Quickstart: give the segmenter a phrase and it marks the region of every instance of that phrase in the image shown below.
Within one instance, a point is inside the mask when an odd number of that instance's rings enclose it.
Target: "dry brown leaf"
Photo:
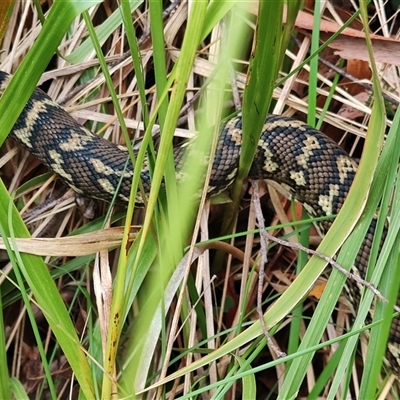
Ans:
[[[343,105],[338,112],[338,115],[344,118],[346,118],[351,120],[355,120],[357,118],[362,117],[366,114],[360,110],[355,107],[353,107],[349,105],[343,104]],[[365,104],[366,104],[369,98],[370,98],[370,94],[366,92],[362,92],[354,96],[356,99]]]
[[[341,35],[328,46],[336,50],[334,53],[345,59],[356,59],[365,61],[369,61],[368,53],[364,38],[354,37],[343,35]],[[372,39],[372,44],[375,61],[400,66],[400,42],[390,39],[382,37],[378,39]],[[322,33],[321,38],[328,39],[329,35]]]
[[[321,297],[324,290],[326,286],[326,281],[317,281],[317,282],[311,290],[309,294],[310,297],[313,297],[319,300]]]
[[[329,44],[329,47],[335,49],[335,54],[345,59],[356,59],[365,61],[369,61],[369,57],[365,41],[365,33],[352,28],[346,28],[333,42]],[[400,43],[398,40],[377,35],[371,34],[372,44],[374,52],[375,61],[378,62],[400,65]],[[320,27],[321,35],[321,39],[326,41],[331,37],[330,33],[336,33],[342,26],[331,21],[321,20]],[[313,16],[304,12],[300,11],[295,23],[296,27],[308,30],[312,30],[313,24]]]
[[[345,28],[341,33],[339,37],[329,44],[330,47],[336,50],[335,53],[344,59],[356,59],[369,61],[369,57],[365,41],[365,34],[361,31],[351,28]],[[372,44],[374,52],[375,62],[386,63],[400,66],[400,41],[393,38],[389,38],[373,34],[371,34]],[[309,31],[313,30],[314,16],[304,11],[299,11],[295,24],[296,27]],[[341,28],[340,24],[322,19],[320,25],[321,39],[325,41],[331,37],[330,33],[335,33]],[[250,9],[252,13],[257,14],[258,10],[258,2],[252,2]],[[286,15],[284,15],[283,22],[286,23]]]
[[[359,79],[365,79],[369,80],[370,79],[372,75],[370,67],[369,68],[369,63],[364,61],[353,59],[355,60],[350,60],[347,62],[346,69],[347,73],[348,73],[355,77]],[[358,84],[357,87],[361,87]]]

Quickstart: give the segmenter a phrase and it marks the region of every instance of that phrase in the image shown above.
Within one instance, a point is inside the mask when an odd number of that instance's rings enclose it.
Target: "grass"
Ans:
[[[307,51],[300,51],[291,40],[292,33],[311,54],[320,54],[318,23],[314,27],[312,45],[292,29],[300,2],[288,1],[288,25],[281,31],[281,3],[263,2],[257,18],[239,2],[225,1],[182,4],[164,19],[160,2],[139,2],[99,3],[88,10],[83,3],[54,1],[41,28],[38,13],[30,4],[17,3],[3,39],[2,67],[16,74],[0,103],[1,135],[4,139],[37,82],[45,76],[44,88],[83,124],[111,140],[124,145],[134,138],[132,156],[138,172],[146,156],[151,164],[152,186],[145,210],[137,210],[134,201],[140,178],[136,172],[127,210],[100,203],[91,222],[68,198],[26,226],[20,216],[43,202],[61,187],[21,151],[11,157],[14,145],[7,141],[0,163],[4,169],[0,207],[0,226],[12,268],[5,263],[1,276],[2,302],[0,348],[0,395],[4,398],[102,398],[234,398],[260,398],[294,398],[299,395],[310,398],[355,395],[360,398],[374,398],[390,389],[392,398],[397,394],[392,378],[379,375],[394,302],[397,298],[398,232],[397,222],[391,224],[384,248],[373,256],[368,276],[388,297],[389,305],[378,303],[365,361],[359,356],[358,341],[373,295],[366,290],[354,323],[347,334],[345,305],[336,305],[346,278],[333,270],[317,307],[306,295],[325,270],[325,262],[312,258],[294,278],[295,251],[274,245],[269,249],[268,282],[264,286],[265,321],[278,345],[285,351],[289,334],[290,354],[279,360],[270,352],[255,313],[259,248],[254,212],[239,197],[254,153],[257,136],[268,112],[273,111],[306,119],[307,106],[309,123],[317,123],[320,115],[340,129],[363,137],[369,129],[360,172],[350,197],[318,251],[331,256],[342,246],[337,262],[349,269],[379,203],[383,222],[391,207],[396,222],[398,196],[396,170],[398,163],[398,114],[394,118],[380,159],[380,143],[386,126],[384,106],[377,100],[363,123],[336,118],[333,101],[358,103],[342,87],[340,76],[324,76],[315,57],[307,60]],[[239,175],[227,204],[209,204],[204,189],[201,200],[192,195],[207,186],[208,164],[201,171],[197,159],[213,159],[220,120],[235,111],[231,91],[243,96],[244,142]],[[287,215],[287,202],[268,188],[274,209],[269,222],[273,234],[293,240],[311,226],[308,219],[293,224]],[[66,256],[53,238],[95,233],[111,244],[94,256],[83,243]],[[190,150],[185,184],[176,179],[171,143],[193,135],[196,129],[198,138]],[[19,238],[49,236],[46,258],[17,251]],[[201,90],[201,96],[188,111],[183,125],[176,129],[182,106]],[[373,69],[374,98],[380,99],[380,86],[385,83],[382,73]],[[30,51],[30,28],[40,33]],[[304,96],[299,89],[305,79],[311,86]],[[18,42],[14,39],[19,25],[25,27]],[[120,226],[117,247],[113,227]],[[251,37],[257,34],[257,47],[251,47]],[[362,9],[363,23],[368,26],[368,17]],[[322,107],[320,94],[329,94]],[[132,225],[138,225],[132,242]],[[126,50],[133,59],[122,56]],[[223,203],[227,196],[217,198]]]

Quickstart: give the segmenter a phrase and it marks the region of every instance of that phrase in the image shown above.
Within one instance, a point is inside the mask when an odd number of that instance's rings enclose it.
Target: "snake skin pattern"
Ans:
[[[36,89],[9,135],[58,175],[77,192],[86,196],[111,202],[122,176],[122,180],[116,201],[126,203],[129,198],[133,167],[128,159],[128,152],[124,147],[116,145],[92,133],[80,125],[42,91]],[[288,118],[270,115],[265,122],[255,158],[249,174],[251,179],[270,179],[275,181],[287,190],[298,201],[303,204],[310,217],[320,217],[334,215],[338,213],[347,195],[357,170],[357,164],[335,143],[318,131],[301,122]],[[209,187],[209,193],[213,194],[224,190],[232,184],[236,176],[241,148],[242,119],[240,115],[231,119],[221,126],[219,142],[214,161]],[[399,375],[400,367],[400,320],[395,318],[392,324],[389,341],[387,357],[393,370]],[[354,272],[364,278],[375,228],[375,221],[373,221],[354,264]],[[346,288],[347,295],[356,306],[360,299],[360,290],[356,283],[349,282]],[[148,166],[144,165],[141,172],[141,178],[146,194],[150,189],[150,177]],[[178,174],[183,162],[184,148],[179,148],[174,151]],[[10,78],[8,74],[0,71],[0,94],[4,91]],[[331,227],[332,219],[318,223],[318,230],[323,234]],[[139,193],[136,199],[136,203],[143,203]]]

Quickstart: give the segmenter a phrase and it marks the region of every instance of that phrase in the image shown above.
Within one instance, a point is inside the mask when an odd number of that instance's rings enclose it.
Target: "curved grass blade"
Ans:
[[[83,11],[100,1],[55,1],[38,37],[4,92],[0,102],[0,121],[2,128],[0,135],[1,144],[12,127],[34,89],[41,75],[54,53],[62,37],[69,27],[73,19]],[[83,395],[87,398],[93,398],[93,383],[89,365],[85,354],[81,346],[74,327],[58,291],[42,259],[25,254],[21,254],[22,266],[22,272],[39,305],[43,311],[80,384]],[[0,181],[0,220],[3,226],[6,237],[11,236],[7,227],[9,214],[8,205],[11,200],[4,185]],[[11,218],[16,237],[29,237],[29,233],[14,206],[11,206]]]
[[[343,219],[343,226],[340,232],[341,240],[345,238],[342,232],[350,232],[360,216],[360,211],[364,209],[365,204],[378,161],[379,153],[382,146],[385,129],[384,106],[375,69],[373,79],[376,102],[372,112],[367,139],[357,175],[342,209],[327,235],[318,249],[322,254],[334,255],[335,251],[333,246],[328,245],[326,251],[324,247],[330,238],[336,231]],[[344,277],[339,275],[338,271],[333,271],[330,279],[312,320],[299,349],[311,346],[318,341],[329,318],[327,311],[333,310],[334,305],[332,300],[339,297],[341,288],[345,281]],[[311,359],[311,355],[295,360],[289,371],[279,397],[283,399],[292,397],[298,391],[307,367]],[[353,239],[357,244],[346,242],[339,256],[338,262],[347,269],[351,267],[371,219],[364,221],[364,227],[354,231]],[[351,346],[355,346],[357,338],[353,337],[347,343],[347,354],[352,354]],[[373,63],[372,52],[370,56]],[[346,224],[345,218],[349,219]],[[368,44],[368,35],[366,35],[367,40]],[[324,319],[320,318],[323,314]]]
[[[382,275],[379,285],[380,292],[389,300],[387,304],[377,301],[374,313],[374,321],[382,320],[383,322],[375,328],[371,329],[367,355],[360,388],[360,394],[365,398],[370,398],[374,396],[377,390],[376,386],[382,367],[382,363],[377,360],[383,360],[387,351],[387,341],[393,317],[393,308],[397,301],[399,290],[399,263],[398,256],[399,252],[400,212],[400,192],[398,166],[400,155],[400,136],[399,134],[400,116],[397,112],[392,124],[392,131],[397,133],[394,146],[390,146],[391,156],[389,171],[387,175],[387,183],[384,192],[383,200],[380,206],[380,219],[382,224],[386,222],[386,216],[392,211],[390,218],[390,223],[384,245],[374,268],[372,276],[369,280],[376,285],[378,281],[376,275]],[[363,302],[359,310],[363,313]],[[378,251],[379,243],[374,244]],[[369,270],[372,269],[373,264],[368,266]],[[370,300],[365,307],[370,307]],[[366,301],[368,293],[364,296]],[[393,196],[393,188],[396,188]]]

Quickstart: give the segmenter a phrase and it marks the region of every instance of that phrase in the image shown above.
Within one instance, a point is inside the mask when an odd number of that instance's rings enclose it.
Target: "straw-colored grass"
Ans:
[[[37,83],[85,127],[118,144],[131,145],[136,167],[131,199],[141,185],[138,172],[146,156],[152,165],[152,187],[145,210],[136,208],[133,200],[126,209],[97,201],[78,208],[70,191],[32,157],[9,140],[1,147],[0,226],[1,237],[0,398],[169,398],[262,399],[273,398],[395,398],[398,394],[394,377],[382,363],[393,304],[398,295],[398,211],[397,168],[399,156],[397,103],[400,96],[396,66],[379,64],[370,75],[354,77],[370,89],[360,97],[343,77],[351,60],[340,60],[329,47],[321,45],[321,23],[335,22],[342,26],[346,13],[335,10],[330,3],[307,13],[314,16],[312,29],[305,32],[295,21],[301,1],[256,3],[227,1],[177,3],[165,9],[157,1],[90,2],[63,1],[41,2],[45,23],[33,2],[16,2],[3,37],[0,69],[15,75],[0,102],[1,143],[12,126]],[[273,338],[267,342],[256,310],[261,248],[255,213],[246,179],[264,117],[269,112],[300,118],[330,134],[358,159],[367,134],[359,175],[348,202],[318,251],[330,257],[344,244],[336,261],[349,269],[379,203],[382,227],[390,210],[394,210],[384,249],[373,251],[374,272],[367,278],[390,300],[387,306],[378,301],[369,342],[365,334],[365,319],[374,295],[367,289],[353,322],[346,299],[340,296],[346,278],[341,272],[326,270],[324,261],[290,248],[270,243],[262,296],[266,327]],[[238,178],[229,196],[225,192],[210,201],[204,189],[200,202],[194,194],[207,187],[208,165],[197,160],[212,159],[221,120],[242,108],[244,117],[243,148]],[[261,186],[263,210],[269,234],[315,249],[321,242],[309,218],[292,202],[286,200],[272,184]],[[378,15],[367,16],[364,1],[360,12],[350,9],[360,31],[372,21],[381,23],[385,35],[397,36],[397,25],[375,1],[370,9]],[[176,180],[172,148],[195,136],[195,156],[188,161],[185,185]],[[277,348],[289,354],[284,358],[277,357]],[[283,8],[287,14],[285,28],[281,24]],[[380,152],[385,132],[388,145]],[[335,69],[327,68],[324,59],[335,65]],[[365,53],[372,48],[366,37]],[[352,113],[343,111],[343,106],[352,107]],[[306,296],[314,285],[313,296]]]

